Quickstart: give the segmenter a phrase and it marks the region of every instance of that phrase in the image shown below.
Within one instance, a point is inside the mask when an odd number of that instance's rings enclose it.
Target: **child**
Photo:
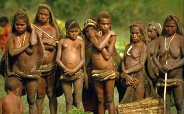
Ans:
[[[23,114],[23,102],[22,102],[20,97],[18,95],[18,89],[20,89],[18,85],[18,80],[14,78],[7,78],[5,81],[5,91],[7,92],[7,96],[3,97],[0,102],[0,114]]]
[[[11,28],[9,24],[9,22],[8,18],[4,16],[5,17],[1,17],[0,20],[0,26],[3,28],[0,34],[0,40],[1,46],[1,50],[4,54],[5,50],[5,47],[7,38]]]
[[[108,110],[108,113],[112,114],[116,113],[115,112],[114,93],[115,79],[117,75],[116,72],[113,57],[112,58],[114,50],[115,52],[115,47],[116,37],[115,32],[111,30],[111,21],[112,23],[111,15],[107,12],[101,12],[98,14],[97,23],[98,28],[96,31],[95,29],[91,30],[87,30],[88,32],[88,37],[92,46],[91,56],[92,66],[92,77],[94,82],[94,86],[97,97],[98,104],[97,105],[97,113],[102,114],[106,113],[105,112],[106,106]]]
[[[72,108],[73,101],[72,90],[72,83],[74,87],[74,96],[76,107],[80,109],[83,109],[82,97],[82,93],[84,78],[84,72],[82,68],[84,66],[85,62],[85,42],[79,37],[80,31],[81,33],[79,25],[77,21],[73,19],[70,19],[66,21],[65,26],[66,32],[66,36],[65,38],[60,40],[58,46],[58,48],[56,60],[57,64],[62,68],[63,72],[63,73],[60,78],[66,100],[66,112],[70,111]]]

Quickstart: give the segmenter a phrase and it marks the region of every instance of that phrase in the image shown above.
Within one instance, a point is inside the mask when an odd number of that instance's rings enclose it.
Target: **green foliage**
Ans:
[[[167,14],[173,13],[177,15],[180,20],[180,24],[184,27],[183,18],[183,1],[181,0],[38,0],[28,0],[30,1],[22,0],[0,0],[1,1],[2,1],[0,5],[0,16],[6,15],[11,18],[16,10],[20,8],[22,8],[26,9],[29,15],[31,21],[34,18],[37,10],[37,6],[41,3],[47,3],[51,6],[56,17],[60,22],[61,20],[63,24],[61,24],[61,31],[62,29],[65,34],[64,23],[66,19],[72,18],[76,19],[80,24],[82,29],[84,22],[86,18],[92,17],[96,17],[99,12],[102,11],[108,11],[112,16],[112,29],[116,32],[117,38],[117,42],[118,40],[117,46],[120,51],[123,51],[124,46],[129,42],[129,27],[133,21],[141,20],[142,21],[147,25],[150,21],[157,21],[161,23],[162,26],[164,21],[164,20]]]
[[[1,0],[0,3],[0,9],[3,9],[5,6],[5,1],[7,0]]]
[[[74,108],[72,110],[67,113],[69,114],[86,114],[84,110],[80,109]]]

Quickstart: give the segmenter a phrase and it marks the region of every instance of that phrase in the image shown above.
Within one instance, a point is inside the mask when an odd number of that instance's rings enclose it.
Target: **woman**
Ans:
[[[160,37],[159,37],[157,41],[157,45],[155,47],[154,51],[153,59],[155,63],[159,69],[159,79],[157,83],[159,94],[159,95],[163,97],[166,96],[166,104],[167,114],[170,114],[170,100],[171,92],[174,96],[174,102],[178,114],[181,114],[182,106],[182,100],[184,96],[183,85],[183,76],[184,56],[184,39],[179,26],[179,22],[178,18],[174,15],[172,14],[168,14],[164,22],[162,33]],[[166,92],[164,96],[164,91],[165,81],[166,81]],[[167,79],[165,80],[165,76]]]
[[[146,70],[148,77],[152,80],[154,88],[156,86],[156,82],[158,79],[158,68],[153,61],[153,60],[154,48],[156,44],[156,42],[158,38],[161,34],[161,30],[162,30],[160,23],[153,21],[154,22],[150,22],[148,25],[148,36],[150,40],[149,40],[147,44],[148,56],[146,63]]]
[[[50,114],[56,114],[57,112],[57,99],[55,91],[55,79],[56,61],[56,43],[58,43],[59,38],[63,37],[61,35],[61,33],[59,27],[52,11],[50,7],[46,4],[41,4],[38,6],[38,10],[36,15],[35,18],[33,27],[35,28],[35,31],[38,35],[41,40],[42,44],[44,47],[44,60],[39,70],[42,74],[41,78],[38,81],[39,86],[38,89],[37,99],[38,113],[41,114],[42,114],[43,110],[44,100],[45,95],[47,94],[49,101]]]
[[[133,102],[137,100],[143,99],[145,96],[145,92],[146,92],[145,88],[146,80],[144,69],[144,65],[147,58],[147,47],[144,41],[145,41],[146,36],[145,27],[144,23],[143,23],[140,21],[136,21],[132,23],[130,27],[130,43],[126,46],[124,55],[122,63],[122,68],[123,74],[122,72],[122,77],[125,78],[126,84],[128,88],[127,89],[125,95],[122,100],[121,103],[124,103]],[[134,93],[129,93],[129,91],[132,91],[133,89]],[[129,97],[127,96],[133,96],[131,97],[127,98]],[[139,91],[140,90],[142,91]]]

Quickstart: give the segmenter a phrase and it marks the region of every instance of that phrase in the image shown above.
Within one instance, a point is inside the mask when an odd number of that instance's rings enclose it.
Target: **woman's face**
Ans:
[[[169,20],[171,21],[166,21],[165,25],[165,29],[166,35],[171,36],[175,34],[177,30],[177,26],[174,20]]]
[[[155,39],[153,38],[157,37],[157,31],[151,26],[149,26],[148,29],[148,37],[151,39]]]
[[[21,34],[25,32],[27,27],[26,19],[20,18],[21,19],[16,19],[14,25],[15,29],[18,34]]]
[[[141,41],[142,35],[138,27],[136,26],[134,26],[130,28],[130,34],[132,41],[132,42],[136,43]]]
[[[105,32],[109,31],[111,24],[111,19],[109,18],[101,18],[99,24],[99,29],[104,32]]]
[[[68,36],[71,38],[69,39],[75,40],[79,34],[79,30],[80,31],[78,27],[74,27],[76,28],[70,28],[68,31]]]
[[[49,10],[45,8],[41,8],[40,10],[39,8],[38,15],[38,19],[40,23],[47,23],[49,19],[50,15],[50,11]]]

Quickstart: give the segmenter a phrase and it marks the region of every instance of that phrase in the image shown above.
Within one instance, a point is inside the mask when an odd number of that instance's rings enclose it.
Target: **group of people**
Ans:
[[[170,97],[172,93],[174,97],[174,102],[178,114],[182,114],[182,103],[184,103],[184,88],[183,84],[184,60],[184,41],[183,35],[179,26],[179,20],[174,14],[169,14],[164,22],[163,29],[158,22],[152,22],[149,24],[147,30],[144,23],[140,21],[133,22],[130,27],[130,41],[127,45],[122,59],[117,53],[115,46],[116,40],[116,34],[112,29],[112,20],[111,15],[107,12],[100,12],[97,16],[97,18],[89,18],[85,20],[82,31],[76,19],[68,19],[65,23],[66,34],[64,35],[58,24],[50,6],[46,4],[40,4],[34,20],[33,24],[30,23],[28,15],[24,9],[19,9],[13,16],[11,29],[8,35],[5,48],[4,55],[1,62],[5,65],[3,72],[1,72],[5,79],[5,89],[8,94],[1,100],[0,107],[1,113],[9,114],[12,113],[19,114],[23,113],[23,106],[20,97],[25,94],[27,94],[27,101],[29,105],[29,114],[42,114],[44,105],[44,99],[47,94],[49,101],[50,114],[57,114],[57,101],[58,93],[64,93],[66,105],[66,113],[72,110],[73,104],[79,109],[89,110],[92,111],[96,114],[104,114],[107,109],[109,114],[115,114],[116,112],[114,97],[114,87],[118,85],[119,99],[119,103],[127,103],[136,101],[148,97],[152,92],[152,96],[158,98],[164,98],[165,94],[164,89],[166,85],[167,110],[167,114],[171,113],[170,110]],[[91,101],[85,100],[88,98],[94,99],[91,105],[94,105],[93,109],[88,109],[84,104]],[[59,91],[56,87],[63,88]],[[158,90],[158,97],[156,91],[156,90]],[[149,93],[147,89],[151,91]],[[147,39],[148,36],[150,40]]]

